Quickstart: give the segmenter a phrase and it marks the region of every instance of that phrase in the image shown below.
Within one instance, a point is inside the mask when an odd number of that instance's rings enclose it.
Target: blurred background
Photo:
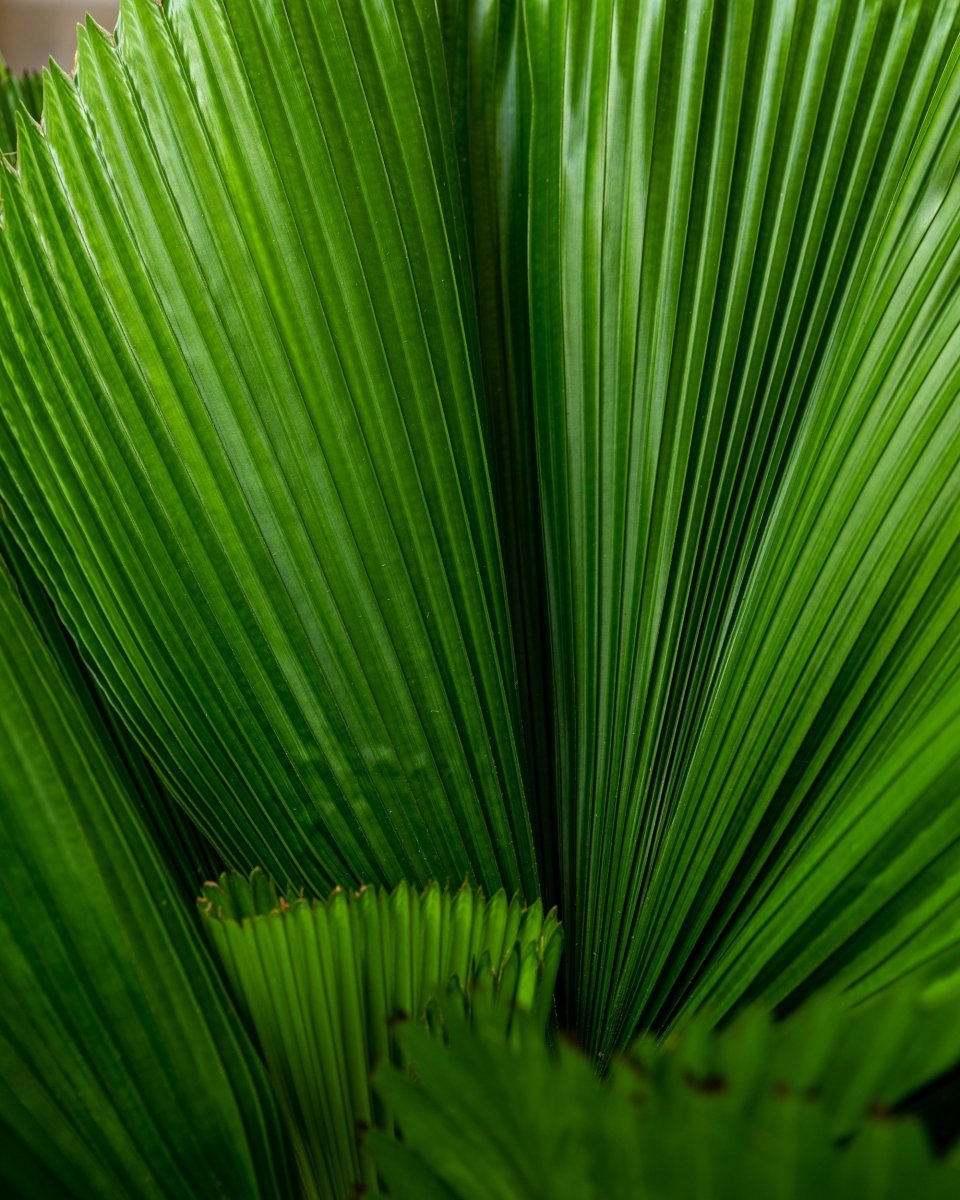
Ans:
[[[43,66],[51,55],[67,70],[72,69],[76,46],[76,27],[88,11],[104,27],[112,30],[116,22],[119,0],[0,0],[0,53],[12,70],[18,71]]]

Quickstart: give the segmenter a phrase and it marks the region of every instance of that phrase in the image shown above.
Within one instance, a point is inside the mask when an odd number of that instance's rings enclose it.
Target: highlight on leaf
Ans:
[[[372,1127],[391,1137],[396,1133],[393,1111],[374,1096],[368,1077],[377,1062],[406,1063],[396,1032],[398,1022],[425,1020],[431,1003],[454,990],[471,1006],[475,991],[481,993],[485,1022],[495,1024],[506,1041],[516,1020],[523,1018],[544,1038],[563,941],[555,912],[545,914],[539,902],[528,908],[500,892],[488,899],[480,891],[464,887],[454,892],[432,884],[421,893],[403,883],[392,891],[370,887],[353,894],[337,890],[327,900],[285,899],[260,872],[248,878],[230,874],[205,887],[201,905],[206,931],[257,1040],[291,1134],[304,1195],[319,1200],[343,1200],[378,1186],[377,1173],[361,1135]]]

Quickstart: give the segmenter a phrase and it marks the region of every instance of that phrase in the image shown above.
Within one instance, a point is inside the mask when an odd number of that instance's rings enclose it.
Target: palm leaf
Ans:
[[[665,1026],[706,997],[702,981],[750,922],[764,921],[766,986],[791,934],[775,920],[790,889],[783,873],[860,794],[899,739],[937,736],[927,712],[958,667],[957,529],[948,517],[958,502],[957,318],[958,14],[954,3],[627,3],[519,2],[448,8],[467,15],[467,32],[447,39],[451,59],[464,38],[489,125],[468,144],[471,165],[493,156],[496,171],[470,170],[484,197],[470,212],[494,213],[515,262],[517,229],[525,231],[526,294],[512,269],[500,270],[501,315],[528,302],[537,471],[545,532],[557,748],[555,813],[570,944],[571,1012],[591,1047],[622,1045],[638,1026]],[[948,886],[904,821],[885,845],[917,910]],[[927,782],[903,773],[876,807],[884,813],[860,830],[877,844],[915,800],[917,822]],[[862,904],[858,970],[870,969],[869,938],[886,927]],[[818,929],[838,918],[839,889],[819,909]],[[751,988],[748,957],[739,958],[741,995]],[[942,805],[950,785],[944,779],[926,799]],[[824,981],[826,954],[809,986]]]
[[[55,607],[19,545],[25,538],[22,532],[19,539],[13,534],[14,517],[0,508],[0,563],[7,568],[21,599],[41,633],[64,678],[69,681],[103,745],[113,749],[113,763],[128,794],[137,797],[140,813],[147,823],[152,838],[165,855],[165,861],[182,879],[190,896],[203,878],[209,878],[216,868],[216,857],[180,808],[166,799],[150,766],[99,691],[70,636],[57,615]],[[42,107],[42,78],[40,73],[13,74],[0,62],[0,152],[15,155],[17,112],[39,120]],[[0,494],[13,495],[16,491],[9,476],[0,488]],[[0,370],[0,388],[13,386]],[[6,474],[4,462],[0,459],[0,475]]]
[[[956,980],[944,986],[917,978],[887,991],[882,998],[852,1010],[821,998],[778,1026],[762,1011],[748,1010],[721,1033],[712,1032],[710,1018],[700,1018],[662,1045],[647,1039],[614,1064],[605,1087],[598,1082],[586,1059],[565,1044],[554,1058],[535,1038],[506,1045],[498,1036],[448,1019],[449,1046],[413,1027],[400,1033],[413,1069],[383,1068],[376,1083],[393,1106],[406,1136],[402,1144],[371,1135],[379,1164],[398,1200],[525,1200],[533,1195],[582,1200],[611,1196],[687,1200],[757,1197],[948,1197],[956,1191],[960,1162],[937,1162],[915,1121],[891,1116],[886,1106],[960,1054],[957,1034],[960,994]]]
[[[189,1196],[285,1197],[289,1194],[282,1141],[263,1074],[137,813],[100,738],[0,567],[0,789],[4,814],[0,837],[3,870],[0,888],[0,1067],[1,1181],[14,1195],[54,1197]]]
[[[321,888],[336,883],[463,878],[538,894],[518,743],[516,675],[475,383],[476,319],[464,267],[463,222],[453,171],[442,40],[436,14],[411,0],[374,12],[355,5],[293,3],[267,21],[257,0],[206,5],[126,0],[115,42],[90,23],[81,31],[76,85],[53,67],[45,79],[44,130],[22,123],[18,172],[5,186],[0,288],[5,309],[0,354],[12,386],[2,395],[2,452],[16,493],[4,496],[29,533],[25,549],[88,661],[169,788],[229,861]]]
[[[394,1134],[392,1112],[374,1099],[368,1078],[375,1061],[405,1062],[392,1030],[401,1017],[421,1018],[432,999],[444,995],[449,981],[468,998],[479,985],[486,989],[486,1020],[497,1012],[502,1037],[509,1031],[516,1010],[528,1013],[542,1036],[549,1017],[562,942],[554,913],[544,915],[540,904],[527,909],[501,892],[489,899],[465,887],[453,894],[434,885],[419,895],[405,884],[390,892],[369,888],[352,895],[338,890],[324,902],[283,899],[261,874],[249,880],[227,876],[205,889],[206,927],[241,1005],[254,1029],[292,1134],[305,1197],[344,1200],[378,1184],[373,1161],[360,1147],[359,1131],[372,1127]]]

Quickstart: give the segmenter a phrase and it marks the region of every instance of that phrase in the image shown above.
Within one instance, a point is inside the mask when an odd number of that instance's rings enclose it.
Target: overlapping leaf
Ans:
[[[102,1200],[105,1196],[288,1198],[291,1184],[286,1172],[284,1147],[263,1071],[149,838],[101,740],[0,567],[0,799],[4,810],[0,830],[0,1144],[0,1183],[5,1194]]]
[[[448,1047],[412,1028],[402,1035],[415,1070],[383,1069],[376,1079],[404,1127],[406,1141],[399,1145],[372,1135],[376,1152],[393,1194],[402,1200],[602,1200],[718,1200],[725,1197],[856,1197],[952,1196],[958,1186],[960,1163],[936,1161],[918,1123],[891,1116],[886,1106],[960,1054],[957,1026],[960,998],[955,981],[945,990],[912,980],[858,1010],[819,1000],[784,1024],[772,1025],[768,1014],[749,1010],[719,1035],[704,1018],[660,1046],[648,1039],[614,1064],[606,1086],[601,1086],[584,1057],[566,1045],[555,1058],[535,1039],[510,1045],[450,1022]]]
[[[403,884],[391,892],[370,888],[352,895],[337,890],[326,902],[282,899],[262,875],[249,880],[227,876],[205,889],[206,926],[244,1012],[248,1015],[291,1129],[304,1195],[322,1200],[345,1200],[379,1184],[373,1161],[362,1147],[362,1131],[374,1127],[391,1136],[396,1127],[390,1108],[375,1100],[368,1077],[379,1062],[406,1063],[393,1034],[397,1020],[421,1020],[431,1000],[445,996],[449,984],[470,1001],[475,989],[483,990],[486,1020],[496,1015],[501,1038],[508,1034],[517,1012],[524,1013],[542,1039],[549,1018],[562,941],[555,914],[545,914],[539,903],[527,909],[501,892],[489,899],[465,887],[453,894],[433,885],[420,894]]]
[[[29,568],[55,601],[91,672],[173,794],[231,862],[313,887],[431,879],[559,894],[572,939],[567,1010],[591,1051],[608,1055],[642,1028],[666,1029],[703,1005],[724,1014],[752,998],[790,1010],[822,985],[858,1001],[928,963],[953,961],[960,941],[960,11],[952,0],[594,0],[284,0],[125,0],[117,43],[90,25],[81,37],[77,83],[54,71],[47,84],[43,131],[22,120],[18,173],[6,182],[0,254],[0,493]],[[539,1177],[570,1183],[564,1140],[602,1093],[580,1089],[585,1070],[492,1050],[500,1108],[481,1090],[470,1113],[479,1122],[408,1165],[424,1188],[533,1187]],[[947,1188],[913,1133],[873,1128],[844,1156],[831,1144],[831,1114],[763,1091],[762,1135],[797,1153],[794,1175],[774,1178],[761,1155],[747,1188],[899,1188],[913,1173]],[[705,1089],[664,1083],[668,1099],[636,1168],[639,1187],[728,1187],[745,1115]],[[527,1162],[503,1138],[504,1122],[569,1077],[573,1091],[554,1128],[544,1113]],[[456,1156],[497,1143],[500,1180],[466,1179]],[[633,1114],[598,1103],[596,1147],[631,1134]],[[424,1135],[456,1112],[404,1083]],[[703,1174],[672,1143],[702,1118],[707,1132]],[[866,1184],[859,1174],[874,1151],[893,1156]],[[594,1147],[575,1168],[603,1180]],[[293,923],[313,930],[320,910],[298,909]],[[444,1050],[423,1050],[443,1077]],[[462,1066],[483,1071],[483,1047]],[[303,1079],[321,1078],[305,1053]]]

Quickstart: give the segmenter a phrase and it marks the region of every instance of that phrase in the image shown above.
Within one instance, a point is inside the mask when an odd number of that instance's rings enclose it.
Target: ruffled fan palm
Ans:
[[[960,4],[934,0],[124,0],[117,34],[81,27],[75,78],[51,65],[41,86],[4,75],[0,331],[0,1184],[26,1200],[394,1195],[419,1200],[955,1195],[960,999]]]

